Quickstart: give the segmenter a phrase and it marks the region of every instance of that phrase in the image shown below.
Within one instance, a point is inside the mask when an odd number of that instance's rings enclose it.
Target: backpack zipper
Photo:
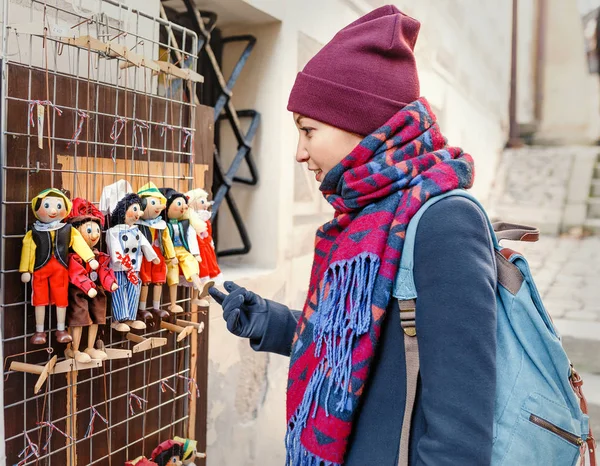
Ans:
[[[540,427],[552,432],[570,443],[579,447],[581,447],[584,443],[583,439],[553,424],[548,421],[537,416],[533,414],[530,414],[529,420]]]

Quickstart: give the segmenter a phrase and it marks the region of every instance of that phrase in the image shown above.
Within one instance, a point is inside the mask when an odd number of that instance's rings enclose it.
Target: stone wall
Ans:
[[[594,167],[599,153],[599,148],[582,146],[558,147],[533,147],[505,151],[501,159],[490,196],[490,214],[505,221],[529,224],[539,227],[542,233],[554,235],[583,225],[586,219],[587,204]]]

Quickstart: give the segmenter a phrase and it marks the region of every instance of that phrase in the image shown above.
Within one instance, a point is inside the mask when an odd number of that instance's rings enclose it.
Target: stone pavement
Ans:
[[[600,432],[600,236],[593,236],[580,239],[568,236],[556,237],[542,235],[537,243],[502,242],[503,245],[522,253],[528,261],[534,278],[545,305],[562,337],[563,344],[570,359],[584,380],[584,392],[590,404],[590,416],[595,433]]]

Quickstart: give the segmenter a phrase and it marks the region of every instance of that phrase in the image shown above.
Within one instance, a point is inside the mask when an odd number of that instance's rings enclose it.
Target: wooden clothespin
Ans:
[[[161,72],[174,77],[199,83],[204,83],[204,77],[198,73],[190,69],[185,68],[181,68],[174,64],[166,61],[158,60],[153,61],[159,66]]]
[[[103,363],[99,360],[92,360],[87,363],[79,363],[72,359],[67,359],[58,363],[56,362],[58,357],[55,356],[43,366],[32,364],[13,361],[10,366],[9,370],[14,371],[36,374],[40,374],[34,388],[34,394],[38,393],[50,374],[55,374],[64,373],[88,369],[100,367]]]
[[[132,349],[133,353],[136,353],[163,346],[167,344],[167,338],[159,337],[154,337],[146,338],[129,332],[126,336],[127,339],[135,343]]]
[[[177,342],[181,341],[192,333],[195,327],[191,325],[184,327],[166,322],[165,321],[161,321],[160,327],[168,330],[172,332],[178,333]]]
[[[123,45],[113,42],[106,43],[92,36],[86,35],[87,36],[69,37],[60,37],[59,40],[65,44],[79,47],[85,49],[93,50],[101,53],[113,58],[120,57],[126,60],[132,64],[132,66],[140,66],[142,59],[141,55],[136,54]]]
[[[198,333],[202,333],[204,329],[204,322],[193,322],[185,320],[179,319],[176,320],[176,325],[186,328],[185,327],[191,326],[196,329]]]

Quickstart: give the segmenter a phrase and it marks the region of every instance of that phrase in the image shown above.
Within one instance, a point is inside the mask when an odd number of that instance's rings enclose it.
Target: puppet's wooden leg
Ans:
[[[214,281],[210,280],[203,284],[197,276],[192,276],[192,281],[196,287],[195,277],[200,284],[197,286],[198,294],[197,296],[192,303],[202,307],[208,307],[210,304],[208,300],[209,295],[208,290],[214,285]]]
[[[44,330],[46,307],[44,306],[35,306],[35,316],[36,330],[33,336],[31,337],[30,342],[35,345],[41,345],[47,342],[46,334]]]
[[[93,324],[88,327],[88,340],[87,347],[84,351],[93,359],[105,360],[108,357],[106,352],[103,351],[94,347],[98,330],[98,324]]]
[[[79,349],[82,333],[83,328],[80,326],[75,327],[70,327],[69,331],[73,340],[71,344],[65,351],[65,357],[71,358],[75,360],[80,363],[88,363],[91,359],[90,355],[89,355],[84,352],[80,352]]]
[[[179,285],[176,284],[169,286],[170,300],[171,304],[169,310],[172,313],[183,313],[184,311],[182,307],[176,303],[177,299],[177,290],[178,286]]]
[[[162,291],[162,284],[154,285],[153,294],[153,312],[158,318],[163,319],[167,318],[171,315],[168,312],[160,307],[161,303]]]
[[[147,310],[147,299],[149,291],[149,285],[142,285],[140,294],[140,298],[138,308],[137,319],[144,322],[151,321],[153,318],[152,313]]]
[[[56,309],[57,319],[57,329],[55,332],[57,342],[62,343],[68,343],[72,341],[72,338],[66,330],[65,326],[66,318],[66,307],[58,307],[58,305]]]

